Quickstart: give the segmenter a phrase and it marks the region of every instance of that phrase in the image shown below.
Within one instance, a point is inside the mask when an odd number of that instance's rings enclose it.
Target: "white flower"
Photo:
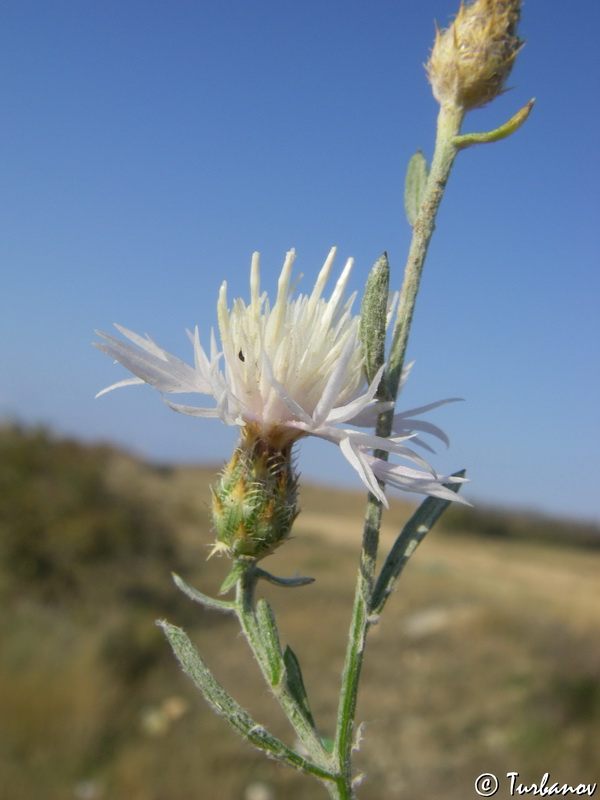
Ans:
[[[394,436],[386,439],[354,428],[374,428],[378,415],[393,405],[374,400],[383,367],[367,386],[359,338],[359,316],[350,313],[355,295],[345,300],[345,290],[354,260],[349,259],[328,301],[321,297],[337,251],[332,248],[311,294],[291,298],[290,283],[295,250],[288,252],[279,280],[276,301],[271,307],[266,293],[259,293],[259,253],[252,255],[250,304],[237,298],[228,309],[225,282],[221,288],[217,307],[221,350],[212,332],[210,354],[201,346],[198,330],[188,333],[194,348],[194,367],[161,349],[150,337],[142,337],[116,324],[117,329],[133,344],[98,331],[105,341],[94,344],[137,376],[110,386],[99,394],[124,385],[148,383],[163,393],[164,401],[177,412],[200,417],[219,417],[225,424],[241,426],[243,432],[264,440],[272,449],[284,449],[303,436],[316,436],[336,443],[371,492],[388,505],[376,478],[406,491],[461,501],[457,494],[441,484],[461,481],[461,479],[437,475],[429,464],[402,442],[409,440],[426,447],[417,437],[419,432],[429,433],[447,443],[447,437],[438,427],[413,417],[451,400],[444,400],[394,416]],[[213,396],[216,407],[202,407],[177,404],[165,398],[164,394],[196,393]],[[420,469],[392,464],[370,454],[378,448],[416,464]]]

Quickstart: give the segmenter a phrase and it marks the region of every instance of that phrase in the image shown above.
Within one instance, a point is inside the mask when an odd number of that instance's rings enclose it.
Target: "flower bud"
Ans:
[[[223,470],[218,484],[213,490],[212,514],[217,540],[213,552],[225,551],[235,559],[241,558],[258,559],[270,554],[289,534],[297,514],[297,477],[294,471],[291,451],[292,444],[276,449],[252,430],[252,426],[246,426],[242,432],[242,439],[231,460]]]
[[[386,252],[375,263],[368,277],[361,309],[360,325],[359,329],[361,345],[364,356],[364,371],[370,384],[385,361],[385,345],[389,296],[390,270]]]
[[[517,27],[520,17],[520,0],[477,0],[468,4],[462,3],[454,21],[448,29],[436,31],[436,38],[427,69],[434,96],[442,106],[460,108],[466,111],[485,105],[501,93],[512,68],[516,56],[523,44],[517,34]]]

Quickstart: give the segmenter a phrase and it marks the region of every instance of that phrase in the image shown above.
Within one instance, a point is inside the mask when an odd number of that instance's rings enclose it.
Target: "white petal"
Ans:
[[[363,454],[353,444],[349,437],[341,438],[340,445],[341,451],[346,458],[359,475],[362,481],[373,494],[389,509],[389,504],[383,492],[376,479],[370,464]]]
[[[157,346],[145,347],[145,352],[123,341],[102,332],[98,332],[108,343],[99,342],[94,345],[120,363],[144,381],[162,391],[173,392],[198,392],[210,394],[210,387],[192,367],[164,351],[158,357],[153,351]],[[146,340],[141,340],[147,345]]]
[[[115,323],[114,327],[127,338],[128,338],[144,350],[166,361],[165,351],[162,350],[149,336],[143,337],[128,329],[120,325]],[[107,338],[106,336],[99,331],[96,332]]]
[[[463,483],[465,479],[448,476],[441,477],[437,480],[432,480],[429,475],[407,467],[391,464],[385,461],[368,456],[366,457],[371,466],[373,472],[377,477],[395,487],[405,491],[433,496],[467,505],[472,505],[452,490],[442,485],[444,483]]]
[[[324,264],[317,278],[306,309],[308,319],[312,319],[313,315],[323,291],[325,285],[330,273],[337,250],[334,246],[330,251]]]
[[[463,398],[447,398],[415,408],[406,410],[399,414],[395,415],[394,420],[401,420],[406,417],[410,417],[421,414],[448,403],[460,401],[463,401]]]
[[[327,417],[325,421],[329,424],[334,424],[342,422],[349,422],[350,424],[357,425],[356,418],[360,418],[360,416],[367,405],[372,402],[379,385],[385,366],[384,364],[376,374],[366,393],[346,404],[333,409]],[[380,409],[375,415],[373,424],[369,424],[368,427],[374,427],[378,416],[382,409]],[[389,402],[388,406],[391,407],[393,404]]]
[[[97,393],[95,396],[96,399],[101,396],[112,390],[130,385],[135,385],[144,384],[145,382],[140,378],[134,377],[136,378],[131,378],[125,379],[109,386]]]
[[[326,310],[323,316],[322,323],[323,327],[329,327],[334,320],[341,302],[343,298],[346,286],[348,282],[352,268],[355,260],[349,257],[340,277],[337,282],[331,297],[327,305]]]
[[[336,365],[329,378],[312,416],[314,421],[318,425],[323,424],[331,412],[346,378],[347,368],[354,351],[356,344],[355,337],[349,337],[339,358]]]
[[[211,418],[217,418],[220,416],[218,408],[204,408],[174,403],[163,396],[164,402],[172,409],[180,413],[192,416]]]
[[[265,328],[265,341],[269,343],[274,342],[281,339],[286,311],[288,303],[288,297],[292,266],[295,259],[295,250],[291,249],[287,254],[281,274],[278,283],[278,291],[276,301]]]
[[[429,434],[436,437],[449,446],[450,442],[449,439],[443,430],[437,426],[427,421],[410,419],[411,420],[404,420],[406,427],[395,427],[394,430],[398,432],[402,430],[419,431]],[[419,444],[434,452],[429,446],[423,443],[419,440],[416,440]]]
[[[377,400],[377,402],[361,411],[352,417],[351,424],[360,427],[364,427],[375,428],[380,414],[394,407],[394,403],[390,401],[382,402]]]
[[[194,330],[193,334],[188,330],[186,332],[192,343],[194,348],[194,358],[196,370],[210,383],[211,364],[200,342],[199,330],[197,325]]]
[[[273,369],[265,352],[263,350],[263,366],[268,380],[271,385],[276,391],[279,396],[290,410],[294,414],[312,430],[314,427],[314,420],[304,410],[300,405],[293,400],[282,385],[278,382],[273,373]]]

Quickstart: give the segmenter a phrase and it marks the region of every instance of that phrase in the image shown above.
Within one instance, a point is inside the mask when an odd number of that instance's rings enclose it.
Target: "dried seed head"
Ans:
[[[516,56],[523,44],[516,33],[520,15],[520,0],[476,0],[468,4],[462,3],[454,21],[448,29],[436,31],[436,38],[427,69],[434,96],[442,106],[458,107],[467,111],[484,105],[502,93],[505,82],[510,73]]]

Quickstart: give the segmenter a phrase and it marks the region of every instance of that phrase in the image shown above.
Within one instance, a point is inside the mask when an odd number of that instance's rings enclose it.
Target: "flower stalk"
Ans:
[[[461,135],[461,127],[468,110],[485,104],[500,93],[521,45],[516,35],[519,7],[519,0],[478,0],[470,6],[462,5],[454,26],[444,34],[438,32],[428,71],[436,98],[440,103],[433,160],[428,174],[422,156],[407,176],[412,185],[407,187],[407,215],[413,230],[404,276],[385,379],[387,394],[394,401],[399,391],[413,317],[422,274],[437,215],[454,162],[459,151],[473,144],[497,141],[514,133],[527,118],[533,105],[533,99],[502,127],[487,133]],[[335,746],[338,767],[351,787],[351,763],[355,735],[355,713],[367,636],[371,625],[377,621],[392,587],[408,559],[446,507],[433,499],[426,500],[400,533],[376,582],[376,570],[382,514],[382,501],[370,492],[367,500],[361,553],[341,689]],[[474,52],[487,37],[488,57],[470,64],[464,62],[465,51],[472,47]],[[392,414],[384,411],[377,420],[376,436],[389,437],[392,427]],[[460,35],[471,40],[466,46]]]
[[[438,119],[438,130],[434,156],[419,214],[413,225],[413,234],[404,276],[386,376],[386,389],[388,396],[394,399],[398,392],[415,305],[428,246],[434,229],[435,219],[457,151],[452,139],[459,133],[464,113],[453,109],[449,111],[442,107]],[[345,774],[348,785],[352,786],[352,752],[355,736],[355,714],[367,636],[371,625],[378,620],[378,613],[374,613],[373,601],[383,505],[379,499],[370,493],[367,502],[360,559],[351,623],[342,680],[335,746],[339,769]],[[390,434],[393,416],[389,413],[382,413],[377,422],[376,435],[384,437]]]

